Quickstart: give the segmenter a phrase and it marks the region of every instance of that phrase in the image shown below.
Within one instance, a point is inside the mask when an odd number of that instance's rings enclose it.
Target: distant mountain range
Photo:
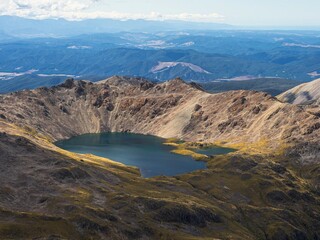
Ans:
[[[94,19],[78,21],[70,21],[63,19],[57,19],[35,20],[12,16],[0,16],[0,31],[8,35],[18,37],[67,37],[85,34],[103,33],[126,32],[148,32],[171,31],[196,30],[210,30],[233,29],[236,27],[227,24],[217,23],[204,23],[180,21],[159,21],[137,20],[126,20],[100,19]]]
[[[240,81],[234,81],[236,80],[228,81],[222,81],[206,82],[201,84],[204,89],[212,93],[216,93],[235,90],[248,90],[261,91],[266,92],[274,96],[286,91],[302,83],[303,82],[286,79],[276,78],[259,78],[255,79]]]
[[[87,20],[75,22],[62,19],[54,20],[33,20],[16,17],[0,16],[0,93],[33,88],[58,84],[70,77],[95,81],[107,78],[114,75],[127,76],[138,76],[157,81],[162,81],[179,77],[189,81],[208,83],[208,88],[214,91],[221,89],[233,89],[230,84],[248,89],[250,82],[245,83],[233,82],[239,80],[268,79],[265,83],[259,80],[257,89],[265,90],[273,94],[277,94],[294,86],[301,81],[310,81],[320,76],[320,50],[319,31],[270,31],[234,30],[232,26],[221,24],[188,23],[181,21],[154,21],[136,20],[120,21],[107,19]],[[282,79],[282,82],[275,80],[272,87],[269,78]],[[297,81],[289,84],[286,79],[291,79]]]

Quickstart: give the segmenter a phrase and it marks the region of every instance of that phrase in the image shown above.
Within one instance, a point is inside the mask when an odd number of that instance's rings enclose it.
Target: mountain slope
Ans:
[[[317,122],[317,118],[311,114],[303,112],[298,107],[280,103],[269,95],[265,93],[245,91],[234,91],[212,95],[193,87],[178,79],[160,84],[155,84],[142,79],[138,80],[130,78],[115,77],[96,84],[84,81],[76,82],[72,80],[51,89],[43,88],[31,91],[26,91],[0,96],[1,107],[0,111],[8,121],[31,127],[57,140],[88,132],[111,131],[128,131],[156,135],[167,138],[178,137],[193,141],[214,141],[218,139],[234,143],[243,142],[247,143],[259,141],[265,138],[274,143],[274,147],[279,146],[279,140],[289,142],[293,139],[305,138],[304,132],[306,132],[310,124]],[[305,123],[297,126],[296,119],[305,119]],[[283,117],[290,112],[290,116]],[[35,124],[34,117],[38,118]]]
[[[319,105],[320,103],[320,79],[311,82],[302,84],[283,93],[278,96],[278,100],[279,99],[284,102],[288,102],[294,104],[312,104]]]
[[[236,91],[219,94],[204,93],[196,84],[186,84],[180,78],[156,85],[142,79],[114,77],[94,84],[89,82],[68,80],[59,86],[19,92],[0,96],[0,182],[0,239],[32,238],[49,239],[197,239],[319,239],[320,196],[319,159],[306,165],[295,165],[300,156],[296,146],[308,147],[305,143],[319,145],[319,117],[305,111],[300,107],[280,102],[268,94],[250,91]],[[67,152],[53,145],[53,141],[84,133],[105,131],[125,131],[169,137],[176,137],[192,142],[213,143],[239,147],[239,152],[207,159],[207,169],[173,177],[141,178],[137,169],[88,154],[78,154]]]

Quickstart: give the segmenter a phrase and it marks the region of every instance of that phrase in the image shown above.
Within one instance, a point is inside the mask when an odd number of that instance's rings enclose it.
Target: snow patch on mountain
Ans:
[[[158,65],[154,66],[150,71],[150,72],[155,73],[157,73],[165,71],[170,69],[171,68],[178,66],[180,66],[188,68],[195,72],[200,73],[211,74],[209,73],[211,72],[207,71],[201,67],[191,63],[183,62],[158,62]]]
[[[25,72],[0,72],[0,80],[11,80],[13,78],[25,75],[30,75],[36,72],[38,72],[38,70],[34,69],[30,69],[32,70],[29,70]]]
[[[308,73],[308,75],[314,78],[316,77],[320,77],[320,72],[316,71],[315,71]]]
[[[320,45],[304,44],[288,43],[284,43],[283,46],[290,47],[294,47],[309,48],[320,48]]]
[[[190,42],[186,42],[180,45],[180,46],[185,47],[189,47],[195,45],[195,42],[191,41]]]
[[[73,46],[69,46],[66,48],[71,49],[81,50],[86,49],[90,49],[93,47],[89,46],[83,46],[71,45]]]
[[[37,76],[42,77],[63,77],[74,78],[78,78],[79,76],[67,74],[37,74]]]

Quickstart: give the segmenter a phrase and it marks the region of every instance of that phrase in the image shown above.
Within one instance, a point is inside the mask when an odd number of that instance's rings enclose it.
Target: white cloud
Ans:
[[[126,13],[114,11],[92,11],[91,8],[95,3],[101,0],[0,0],[0,15],[11,15],[36,19],[59,18],[64,18],[70,20],[95,19],[96,18],[107,18],[124,20],[131,19],[163,20],[182,20],[208,22],[220,22],[224,20],[223,16],[217,13],[205,14],[184,13],[172,14],[162,14],[155,12],[145,14],[141,13]]]
[[[1,0],[0,7],[0,15],[11,15],[25,17],[41,19],[46,18],[57,18],[67,16],[73,13],[79,13],[89,8],[96,1],[94,0],[34,0]]]

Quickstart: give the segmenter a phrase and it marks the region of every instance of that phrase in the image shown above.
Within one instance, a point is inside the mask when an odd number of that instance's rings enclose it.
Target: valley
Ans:
[[[141,77],[157,82],[180,77],[186,80],[204,84],[224,80],[238,80],[248,75],[248,80],[265,79],[283,79],[292,82],[288,87],[284,88],[287,84],[275,82],[265,90],[270,91],[279,89],[276,95],[293,87],[298,85],[302,82],[307,82],[316,79],[320,69],[319,60],[320,48],[302,46],[318,46],[318,31],[267,31],[219,29],[212,30],[159,31],[143,32],[117,31],[93,33],[89,31],[81,34],[61,35],[48,34],[44,36],[34,35],[27,36],[16,34],[12,38],[0,37],[0,93],[5,93],[27,89],[33,89],[44,86],[50,87],[63,82],[67,77],[72,77],[78,80],[85,80],[98,81],[115,75]],[[2,28],[10,34],[6,26],[0,24],[0,33]],[[254,90],[262,90],[259,84]],[[225,88],[221,85],[220,90]]]

